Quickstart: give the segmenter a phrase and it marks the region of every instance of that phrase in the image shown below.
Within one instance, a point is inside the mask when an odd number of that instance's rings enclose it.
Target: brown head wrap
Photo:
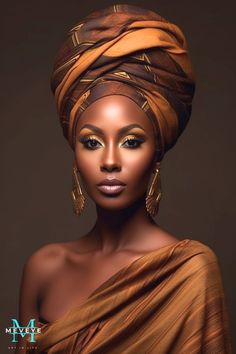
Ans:
[[[51,80],[51,87],[55,97],[64,135],[74,150],[76,124],[82,112],[93,102],[102,97],[115,94],[124,95],[130,98],[144,110],[152,122],[156,133],[160,160],[165,152],[173,146],[184,129],[189,119],[191,112],[191,105],[194,92],[194,82],[190,59],[188,54],[185,37],[179,28],[154,12],[131,5],[112,5],[105,9],[93,12],[70,30],[64,43],[57,54]]]

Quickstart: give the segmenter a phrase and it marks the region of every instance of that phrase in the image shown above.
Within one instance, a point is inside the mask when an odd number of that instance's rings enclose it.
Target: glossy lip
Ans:
[[[121,192],[121,191],[125,189],[125,185],[110,185],[106,184],[108,185],[98,185],[97,188],[102,192],[106,194],[113,195],[114,195]]]
[[[121,181],[117,179],[113,178],[111,179],[105,179],[101,181],[101,182],[96,185],[99,186],[119,186],[117,185],[122,186],[126,186],[124,185],[126,184]]]

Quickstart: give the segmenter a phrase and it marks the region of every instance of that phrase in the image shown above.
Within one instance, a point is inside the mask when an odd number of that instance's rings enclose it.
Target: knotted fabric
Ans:
[[[76,124],[80,116],[88,106],[96,100],[105,96],[116,94],[127,96],[139,105],[145,112],[153,124],[156,135],[157,148],[161,159],[166,151],[173,146],[184,129],[190,117],[195,84],[185,37],[179,28],[156,13],[152,11],[131,5],[122,4],[109,6],[108,8],[93,12],[73,27],[69,32],[63,44],[56,55],[51,81],[51,88],[55,96],[58,112],[63,129],[63,133],[73,150],[75,146],[75,132]]]

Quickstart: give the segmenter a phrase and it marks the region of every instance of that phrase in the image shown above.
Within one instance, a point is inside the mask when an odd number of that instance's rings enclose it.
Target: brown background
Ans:
[[[20,279],[23,265],[27,257],[35,250],[46,243],[76,239],[87,231],[92,224],[95,216],[93,203],[87,201],[85,213],[78,219],[72,212],[72,207],[70,198],[73,154],[62,134],[55,108],[53,97],[49,88],[49,82],[54,56],[66,33],[78,20],[93,10],[122,1],[44,1],[21,1],[13,0],[1,6],[2,19],[1,44],[1,121],[2,131],[1,141],[1,214],[2,218],[1,239],[2,286],[1,295],[1,343],[0,352],[4,354],[8,353],[9,337],[3,332],[5,327],[11,324],[10,318],[18,318],[17,308]],[[235,199],[235,82],[235,37],[233,1],[191,1],[187,0],[171,1],[166,0],[154,1],[148,0],[130,1],[125,2],[152,9],[179,25],[186,34],[195,70],[197,85],[192,117],[184,133],[173,150],[167,152],[162,165],[162,182],[163,196],[159,214],[157,219],[161,226],[181,238],[189,238],[198,240],[210,246],[217,254],[221,267],[230,317],[231,329],[234,341],[234,329],[236,325],[235,296]]]

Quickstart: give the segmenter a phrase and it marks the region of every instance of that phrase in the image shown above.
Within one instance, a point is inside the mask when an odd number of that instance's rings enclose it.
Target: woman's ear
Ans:
[[[156,169],[160,170],[161,162],[159,160],[155,162],[155,168],[153,169],[158,170]]]
[[[152,167],[152,173],[153,173],[158,169],[160,169],[161,161],[158,154],[156,153],[153,160]]]

